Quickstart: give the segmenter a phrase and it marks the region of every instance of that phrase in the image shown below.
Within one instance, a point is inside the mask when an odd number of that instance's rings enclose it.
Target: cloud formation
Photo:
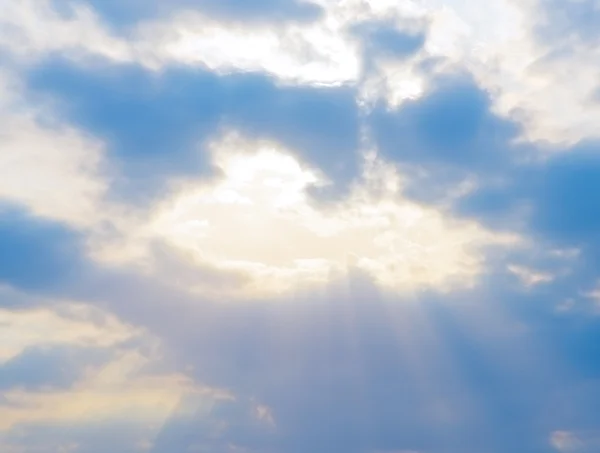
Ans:
[[[0,0],[0,285],[0,450],[12,453],[191,452],[314,453],[418,453],[593,452],[600,446],[599,288],[600,226],[597,191],[600,179],[598,76],[600,13],[594,1],[492,1],[485,7],[475,1],[297,0],[182,0],[178,1]]]

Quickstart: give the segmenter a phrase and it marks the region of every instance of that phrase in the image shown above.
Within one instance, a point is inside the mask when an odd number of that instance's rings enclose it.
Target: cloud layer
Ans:
[[[600,10],[595,1],[494,0],[484,7],[475,1],[295,0],[182,0],[176,1],[0,0],[0,287],[0,450],[11,453],[196,452],[227,453],[418,453],[593,452],[600,446],[600,319],[599,102]]]

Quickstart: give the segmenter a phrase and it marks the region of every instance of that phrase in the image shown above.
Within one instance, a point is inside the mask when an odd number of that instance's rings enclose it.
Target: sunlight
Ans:
[[[252,142],[232,134],[213,145],[215,164],[222,170],[224,177],[214,185],[199,184],[186,187],[158,209],[151,227],[152,234],[183,250],[192,251],[197,262],[212,265],[220,269],[241,271],[251,276],[251,285],[242,289],[267,293],[284,291],[296,286],[327,282],[332,275],[341,275],[354,266],[373,275],[380,284],[401,291],[409,291],[421,287],[435,287],[441,290],[471,284],[481,270],[482,260],[478,252],[478,246],[508,239],[493,236],[474,223],[453,220],[434,210],[403,199],[401,179],[394,169],[377,159],[371,159],[360,182],[356,184],[346,198],[326,211],[309,198],[305,190],[312,184],[325,184],[322,176],[304,166],[287,151],[272,142]]]

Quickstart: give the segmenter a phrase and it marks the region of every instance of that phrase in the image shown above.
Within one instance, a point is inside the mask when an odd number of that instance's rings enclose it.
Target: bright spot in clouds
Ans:
[[[233,136],[214,143],[212,147],[216,163],[224,176],[213,184],[191,185],[178,192],[158,210],[152,229],[158,236],[186,251],[191,251],[198,261],[222,269],[244,272],[251,276],[251,291],[265,292],[286,290],[298,285],[324,283],[333,275],[343,273],[352,266],[372,274],[381,284],[399,291],[409,291],[425,287],[445,288],[472,284],[482,267],[481,246],[510,241],[509,237],[496,237],[472,222],[457,220],[403,198],[400,177],[393,167],[374,159],[367,159],[367,170],[345,199],[329,204],[319,205],[309,198],[307,190],[311,185],[324,183],[315,172],[303,167],[290,153],[270,142],[252,142]]]
[[[0,0],[0,453],[332,453],[595,453],[600,450],[599,284],[600,228],[600,10],[596,0],[173,0]]]

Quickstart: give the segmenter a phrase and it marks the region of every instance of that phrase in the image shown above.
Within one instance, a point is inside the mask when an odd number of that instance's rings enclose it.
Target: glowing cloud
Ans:
[[[295,286],[325,282],[333,275],[346,272],[349,268],[356,267],[370,273],[383,285],[401,291],[410,291],[425,287],[447,289],[455,285],[470,285],[482,270],[483,262],[481,247],[510,239],[495,236],[473,223],[455,220],[431,208],[427,208],[403,198],[401,178],[393,168],[374,157],[367,157],[364,177],[355,186],[347,198],[332,205],[320,206],[311,201],[306,191],[312,185],[325,183],[317,172],[302,166],[291,154],[273,142],[250,142],[238,136],[229,136],[213,144],[214,160],[224,176],[213,184],[188,184],[157,209],[148,234],[155,235],[182,249],[193,253],[194,261],[219,268],[247,273],[251,277],[250,290],[260,293],[285,290]]]

